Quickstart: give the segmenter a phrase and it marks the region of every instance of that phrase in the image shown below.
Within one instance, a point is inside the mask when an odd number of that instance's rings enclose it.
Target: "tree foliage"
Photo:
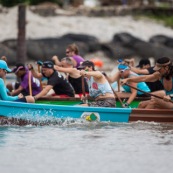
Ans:
[[[11,7],[21,3],[28,3],[29,0],[0,0],[0,2],[3,6],[7,7]]]
[[[0,4],[1,4],[6,7],[10,7],[14,6],[18,4],[24,3],[32,5],[36,5],[40,3],[46,2],[50,2],[60,4],[62,4],[62,0],[0,0]]]

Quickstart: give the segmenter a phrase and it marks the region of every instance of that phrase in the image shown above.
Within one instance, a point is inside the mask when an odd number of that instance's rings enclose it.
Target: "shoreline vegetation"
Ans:
[[[154,21],[164,21],[167,25],[172,26],[173,24],[172,16],[170,15],[171,9],[166,7],[155,8],[151,7],[143,7],[141,8],[133,6],[128,7],[124,6],[119,6],[118,5],[116,9],[115,6],[97,7],[92,8],[81,6],[78,8],[71,7],[67,9],[61,8],[55,4],[48,3],[35,6],[27,6],[27,12],[26,39],[30,41],[38,39],[49,38],[58,38],[66,34],[72,33],[73,34],[85,34],[89,36],[93,36],[98,39],[99,43],[102,47],[106,45],[106,46],[112,50],[112,47],[117,45],[111,45],[113,39],[116,33],[121,37],[120,33],[128,33],[134,37],[143,41],[148,42],[150,38],[156,35],[163,35],[168,37],[172,37],[173,33],[173,29],[169,27],[164,26],[163,22],[159,23]],[[10,39],[16,39],[17,35],[17,6],[10,8],[0,7],[0,15],[1,25],[0,40],[3,44]],[[89,55],[85,54],[88,59],[95,57],[105,58],[105,63],[109,65],[107,66],[112,68],[113,64],[110,63],[119,56],[121,58],[126,57],[122,53],[128,50],[122,51],[121,50],[122,47],[117,47],[118,50],[115,51],[116,56],[111,56],[112,59],[108,59],[102,52],[89,53]],[[14,47],[10,47],[12,51],[14,50]],[[134,48],[135,51],[138,48]],[[45,57],[44,55],[39,57]],[[127,48],[128,45],[124,46]],[[167,22],[169,20],[170,18],[170,22]]]
[[[89,6],[85,5],[89,1],[85,0],[75,0],[71,2],[70,1],[54,0],[47,1],[47,2],[43,0],[24,0],[21,2],[27,6],[28,6],[31,11],[40,15],[41,16],[47,17],[59,15],[60,16],[80,16],[101,17],[122,16],[126,16],[130,15],[136,19],[140,20],[142,18],[151,19],[157,22],[160,22],[166,26],[173,28],[173,18],[172,14],[173,6],[173,2],[167,1],[161,2],[163,1],[159,1],[159,3],[155,1],[148,1],[148,4],[143,4],[145,3],[139,0],[134,2],[133,4],[132,0],[126,1],[122,1],[122,3],[113,2],[113,5],[111,0],[107,1],[101,0],[94,0],[96,6]],[[4,12],[8,12],[8,8],[15,7],[18,3],[18,1],[8,2],[5,0],[0,0],[0,14]]]
[[[160,15],[158,16],[153,14],[150,14],[143,16],[150,19],[154,19],[155,21],[163,23],[165,26],[170,27],[173,29],[173,16]],[[141,16],[138,16],[139,19]]]
[[[83,16],[94,17],[98,17],[105,18],[103,17],[127,16],[131,16],[135,19],[145,18],[154,20],[156,22],[160,22],[166,26],[169,27],[173,28],[173,18],[172,13],[173,7],[162,7],[164,6],[158,7],[148,7],[122,6],[112,6],[100,7],[100,6],[92,8],[88,7],[82,6],[78,8],[70,8],[64,9],[62,7],[56,15],[56,12],[50,12],[48,11],[50,6],[46,9],[46,6],[35,6],[32,8],[31,6],[31,11],[45,17],[54,16],[59,15],[59,16],[63,15],[72,16]]]

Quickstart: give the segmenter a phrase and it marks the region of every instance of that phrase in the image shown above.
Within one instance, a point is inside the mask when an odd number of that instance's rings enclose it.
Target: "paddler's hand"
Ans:
[[[54,61],[59,61],[59,60],[58,56],[54,55],[52,58],[53,61],[56,62]]]
[[[28,64],[27,66],[29,70],[33,70],[33,65],[32,64]]]
[[[128,83],[128,79],[126,78],[127,79],[122,79],[120,82],[121,85],[123,85],[127,83]]]
[[[124,62],[128,64],[136,62],[135,61],[135,59],[133,58],[129,59],[124,59]]]
[[[24,97],[22,93],[21,92],[18,96],[19,100],[20,99]]]
[[[39,60],[35,63],[40,66],[44,63],[43,62]]]
[[[130,108],[130,105],[126,102],[121,106],[124,108]]]
[[[80,73],[81,76],[86,76],[87,74],[88,73],[84,70],[81,70]]]
[[[7,62],[7,57],[6,56],[2,56],[1,59],[1,60],[5,60],[3,61]]]
[[[135,62],[134,58],[130,58],[132,59],[125,59],[124,61],[126,66],[127,64],[130,68],[135,66]]]
[[[81,100],[83,103],[87,103],[88,101],[88,100],[87,96],[83,96],[82,95]]]
[[[163,97],[163,100],[169,102],[171,100],[170,96],[167,95]]]

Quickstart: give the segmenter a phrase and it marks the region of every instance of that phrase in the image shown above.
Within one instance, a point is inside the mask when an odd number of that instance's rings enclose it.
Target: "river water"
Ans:
[[[70,121],[70,122],[66,121],[55,125],[37,126],[0,126],[0,173],[49,173],[53,172],[60,173],[124,173],[172,173],[173,169],[172,159],[173,161],[173,125],[169,124],[150,123],[140,122],[126,124],[108,123],[86,123]]]

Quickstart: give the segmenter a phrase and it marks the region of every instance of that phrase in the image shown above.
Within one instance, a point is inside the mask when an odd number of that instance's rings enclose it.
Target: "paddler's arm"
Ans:
[[[81,70],[80,73],[80,75],[85,76],[93,76],[95,78],[100,78],[104,75],[99,71],[89,71]]]
[[[54,55],[52,58],[52,59],[57,66],[61,66],[61,62],[59,60],[58,56]]]
[[[148,75],[149,73],[150,72],[146,69],[140,69],[135,67],[129,66],[131,70],[132,71],[138,74]]]
[[[131,89],[131,94],[127,101],[125,102],[129,104],[135,99],[135,98],[137,95],[137,90],[136,90],[132,88]],[[137,83],[131,83],[128,85],[130,85],[136,88],[137,87]]]
[[[31,72],[34,77],[37,78],[42,78],[43,77],[41,73],[35,71],[35,69],[33,67],[31,63],[30,65],[29,63],[28,68]]]
[[[46,94],[54,87],[51,85],[47,85],[41,92],[34,96],[34,99],[37,100],[41,97],[48,95]]]
[[[54,64],[54,69],[60,72],[69,73],[71,73],[75,71],[75,73],[77,69],[69,67],[70,68],[59,67],[61,66],[55,65]]]
[[[113,83],[117,81],[117,83],[120,78],[119,76],[119,72],[116,72],[114,75],[107,77],[108,82]]]
[[[139,82],[154,82],[160,79],[160,73],[158,72],[156,72],[150,75],[146,75],[142,76],[134,77],[123,79],[121,80],[121,84],[124,85],[125,83],[134,82],[138,83]]]
[[[21,92],[24,88],[20,85],[19,87],[9,94],[11,94],[11,96],[15,96],[21,93]]]

